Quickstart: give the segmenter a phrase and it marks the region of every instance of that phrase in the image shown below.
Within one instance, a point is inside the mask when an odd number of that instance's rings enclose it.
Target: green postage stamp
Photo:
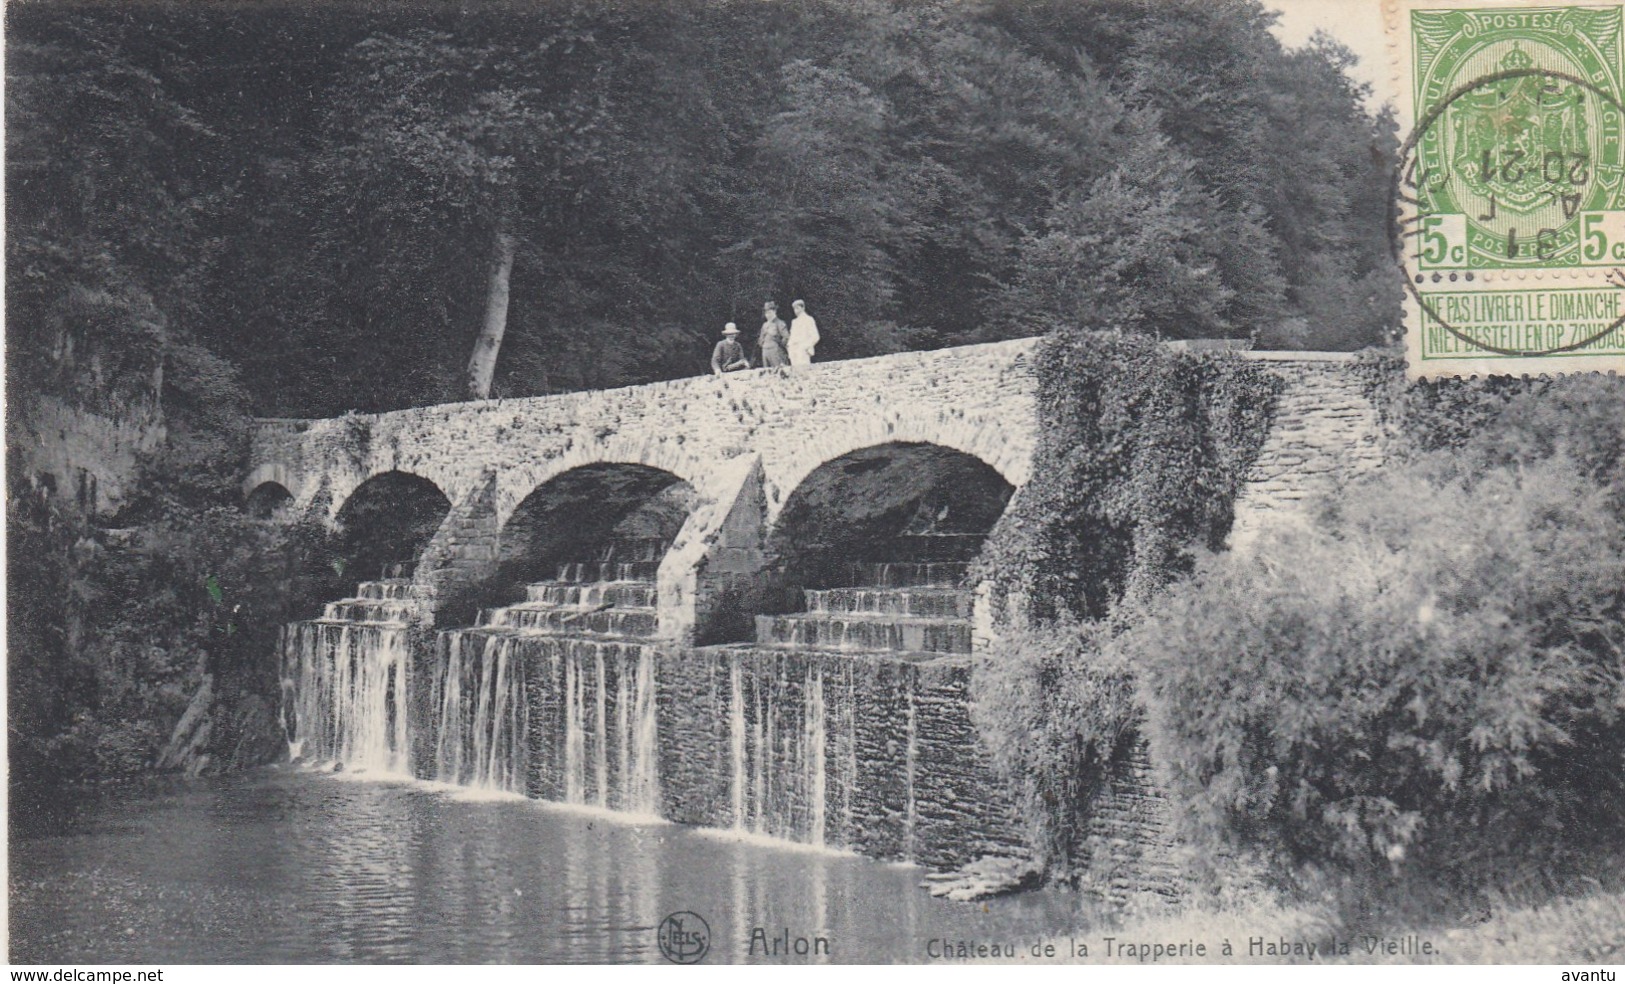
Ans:
[[[1625,370],[1625,123],[1625,59],[1622,55],[1622,8],[1617,5],[1533,5],[1397,0],[1387,6],[1386,29],[1396,59],[1397,107],[1404,141],[1395,187],[1400,249],[1405,270],[1407,359],[1415,378]]]

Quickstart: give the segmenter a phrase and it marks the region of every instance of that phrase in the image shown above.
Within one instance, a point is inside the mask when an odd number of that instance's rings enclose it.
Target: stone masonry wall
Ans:
[[[1028,478],[1037,430],[1033,354],[1036,339],[819,365],[793,372],[759,370],[722,377],[700,377],[610,391],[429,407],[367,417],[261,423],[246,491],[272,480],[294,493],[297,513],[313,504],[332,518],[362,480],[396,469],[429,478],[449,497],[453,509],[418,566],[418,578],[431,600],[494,569],[503,524],[526,495],[555,476],[587,464],[626,463],[664,469],[694,488],[697,503],[661,565],[658,577],[661,637],[683,641],[735,634],[730,623],[750,615],[769,536],[791,492],[819,466],[854,450],[892,442],[934,443],[965,452],[988,463],[1019,491]],[[900,746],[897,734],[880,735],[853,761],[848,816],[889,817],[839,832],[839,840],[874,855],[954,864],[982,851],[1011,852],[1009,807],[971,747],[964,667],[956,664],[919,689],[865,677],[866,701],[909,700],[904,710],[868,708],[871,720],[908,720],[915,737]],[[1248,353],[1286,381],[1272,430],[1236,502],[1231,547],[1245,549],[1273,524],[1304,522],[1316,496],[1345,476],[1377,467],[1383,454],[1377,414],[1350,368],[1351,356],[1320,353]],[[1093,807],[1087,834],[1092,861],[1084,889],[1115,902],[1179,896],[1179,872],[1172,870],[1169,813],[1140,742],[1120,755]],[[694,664],[675,674],[682,700],[663,711],[662,731],[681,747],[714,748],[724,701],[720,667]],[[675,777],[691,765],[704,773],[668,786],[666,809],[675,819],[727,824],[717,773],[723,763],[664,754]],[[902,774],[922,797],[901,814],[883,792]],[[853,742],[867,742],[864,721],[854,719]],[[711,711],[695,717],[670,710],[691,705]],[[907,760],[893,761],[899,747],[913,748]],[[978,625],[979,649],[993,627]]]
[[[296,496],[294,514],[301,513],[326,483],[330,519],[364,479],[389,470],[405,470],[433,481],[456,506],[494,473],[490,504],[498,530],[525,495],[549,479],[584,463],[629,462],[669,470],[726,511],[734,505],[739,472],[722,464],[759,459],[764,525],[771,526],[792,490],[818,466],[851,450],[894,441],[936,443],[978,456],[1019,489],[1028,476],[1036,434],[1033,338],[1016,341],[817,365],[795,372],[758,370],[721,377],[698,377],[608,391],[435,406],[375,415],[312,421],[268,420],[259,423],[245,493],[265,482],[277,482]],[[1288,381],[1271,434],[1236,505],[1232,546],[1246,546],[1271,522],[1301,522],[1314,495],[1343,475],[1377,466],[1382,456],[1377,416],[1350,367],[1353,356],[1336,353],[1269,353],[1245,353]]]
[[[912,861],[938,870],[956,868],[988,855],[1024,857],[1019,820],[977,738],[969,713],[970,660],[962,656],[928,659],[786,650],[744,645],[662,650],[659,669],[660,765],[663,815],[678,822],[756,830],[807,843],[815,796],[824,796],[823,843],[879,859]],[[816,706],[823,711],[824,728],[809,727],[809,682],[820,680]],[[745,779],[739,799],[746,814],[735,816],[735,776]],[[808,769],[816,737],[822,770]],[[733,730],[733,719],[743,729],[744,741]]]
[[[325,475],[332,489],[334,516],[352,490],[368,477],[393,469],[411,472],[433,481],[455,504],[489,469],[498,472],[496,514],[503,522],[530,490],[572,467],[599,462],[636,463],[668,470],[704,493],[716,464],[746,455],[760,456],[767,507],[773,516],[802,478],[822,463],[854,449],[893,441],[938,443],[981,457],[1017,486],[1026,481],[1034,438],[1031,351],[1037,339],[814,365],[797,371],[756,370],[719,377],[696,377],[614,390],[426,407],[381,414],[311,421],[265,421],[257,430],[248,490],[274,473],[301,505],[312,497]]]
[[[576,467],[610,462],[664,469],[694,488],[698,504],[660,571],[661,629],[666,638],[720,637],[748,599],[747,583],[765,558],[759,544],[791,492],[820,464],[854,450],[895,441],[942,444],[985,460],[1016,486],[1025,481],[1036,431],[1032,425],[1035,388],[1030,360],[1036,340],[1025,340],[817,365],[794,371],[757,370],[720,377],[698,377],[608,391],[448,405],[313,421],[265,420],[257,430],[248,490],[275,481],[295,496],[291,515],[304,515],[321,492],[330,521],[362,481],[388,471],[405,471],[432,481],[453,504],[452,513],[418,565],[418,579],[442,596],[490,571],[503,525],[521,501],[542,484]]]
[[[1278,402],[1272,430],[1235,504],[1235,520],[1230,539],[1231,548],[1246,548],[1268,525],[1305,522],[1316,497],[1341,479],[1379,467],[1383,456],[1379,416],[1350,365],[1356,356],[1338,353],[1250,353],[1285,380],[1287,385]]]
[[[453,502],[451,509],[423,551],[414,573],[414,595],[421,600],[420,611],[426,624],[440,624],[446,605],[457,605],[462,593],[495,573],[498,565],[500,534],[494,519],[495,474],[490,473],[460,500]],[[471,617],[470,609],[458,613],[465,619]]]
[[[1084,835],[1084,847],[1088,855],[1078,888],[1093,898],[1119,908],[1153,908],[1180,902],[1188,888],[1177,863],[1179,852],[1172,810],[1155,776],[1146,741],[1136,733],[1129,736],[1108,765],[1103,787],[1092,801]]]

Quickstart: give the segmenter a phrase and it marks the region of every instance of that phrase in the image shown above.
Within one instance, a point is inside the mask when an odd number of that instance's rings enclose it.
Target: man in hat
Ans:
[[[806,311],[805,301],[797,299],[793,303],[794,318],[791,323],[788,342],[788,354],[792,366],[809,365],[812,361],[814,349],[820,338],[816,321]]]
[[[759,346],[761,353],[761,366],[768,368],[786,367],[789,363],[787,348],[788,332],[787,324],[777,315],[777,304],[771,300],[764,304],[764,322],[759,337]]]
[[[740,333],[735,323],[729,322],[723,329],[723,338],[715,345],[711,361],[711,367],[715,375],[752,368],[737,337]]]

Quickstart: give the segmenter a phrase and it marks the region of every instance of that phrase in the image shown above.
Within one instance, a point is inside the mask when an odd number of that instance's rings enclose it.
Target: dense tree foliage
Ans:
[[[630,6],[564,1],[540,5],[409,6],[375,13],[347,5],[20,4],[10,14],[11,314],[30,344],[49,345],[45,325],[70,323],[121,350],[144,332],[202,346],[238,367],[257,413],[308,416],[460,399],[477,335],[500,326],[492,393],[517,395],[636,382],[702,370],[709,338],[726,319],[747,322],[765,298],[807,297],[835,358],[1025,334],[1061,323],[1181,336],[1255,336],[1267,343],[1353,348],[1382,339],[1396,315],[1394,287],[1384,278],[1382,187],[1394,136],[1343,72],[1349,54],[1326,41],[1283,52],[1256,0],[896,4],[870,0]]]

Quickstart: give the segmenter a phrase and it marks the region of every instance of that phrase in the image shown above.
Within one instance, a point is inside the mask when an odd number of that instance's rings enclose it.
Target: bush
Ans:
[[[1489,467],[1545,459],[1561,453],[1572,459],[1590,480],[1617,487],[1625,478],[1625,386],[1618,378],[1596,374],[1529,378],[1497,377],[1445,380],[1426,384],[1406,382],[1402,357],[1385,351],[1368,354],[1356,369],[1364,374],[1367,393],[1384,420],[1390,454],[1399,459],[1413,458],[1435,451],[1454,451],[1456,467],[1466,474]]]
[[[1002,636],[988,657],[978,661],[972,673],[972,719],[999,772],[1008,778],[1019,812],[1027,825],[1026,839],[1037,860],[1053,876],[1063,876],[1074,870],[1082,845],[1089,804],[1105,780],[1108,765],[1135,721],[1134,686],[1126,668],[1103,655],[1098,644],[1108,636],[1103,623],[1070,624],[1014,629]]]
[[[1507,875],[1509,868],[1585,857],[1586,849],[1625,837],[1625,677],[1625,524],[1616,497],[1618,463],[1578,460],[1564,448],[1595,451],[1595,442],[1565,438],[1542,454],[1513,439],[1516,420],[1490,413],[1506,426],[1448,452],[1421,453],[1345,490],[1311,527],[1266,537],[1248,554],[1210,557],[1193,577],[1158,600],[1157,610],[1119,639],[1119,656],[1139,668],[1153,749],[1194,819],[1193,834],[1280,850],[1288,860],[1331,865],[1345,872],[1411,871],[1463,885]]]

